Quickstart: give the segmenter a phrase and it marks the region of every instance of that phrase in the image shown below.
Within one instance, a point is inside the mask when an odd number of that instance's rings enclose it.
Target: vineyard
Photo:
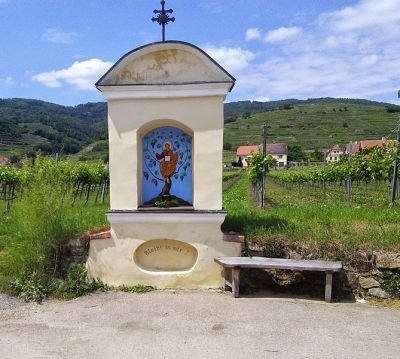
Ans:
[[[305,191],[309,194],[313,194],[318,196],[323,195],[328,199],[346,200],[349,202],[358,203],[383,204],[389,202],[393,189],[393,178],[395,158],[398,156],[396,147],[386,148],[375,148],[365,150],[358,154],[352,156],[351,158],[343,157],[339,162],[330,164],[326,166],[303,169],[295,169],[284,171],[272,171],[268,173],[268,178],[292,190]],[[394,194],[396,199],[399,195],[399,179],[397,176]]]
[[[107,168],[101,163],[83,163],[75,164],[69,161],[54,161],[49,158],[38,157],[33,165],[24,165],[21,167],[5,166],[0,168],[0,198],[5,204],[5,210],[9,211],[15,199],[23,196],[24,188],[32,184],[35,176],[39,173],[57,177],[64,185],[65,194],[71,196],[71,204],[75,203],[77,199],[82,199],[86,205],[92,196],[95,203],[99,202],[104,203],[107,194],[109,189],[109,173]]]

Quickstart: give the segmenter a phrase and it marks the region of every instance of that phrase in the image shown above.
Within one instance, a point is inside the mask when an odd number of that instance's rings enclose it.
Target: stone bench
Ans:
[[[232,288],[232,297],[239,297],[239,284],[240,268],[275,269],[301,271],[321,271],[326,273],[325,296],[325,302],[331,302],[332,294],[332,289],[333,273],[338,272],[342,270],[342,263],[338,261],[306,260],[283,259],[277,258],[253,257],[219,257],[214,260],[224,268],[223,287],[225,291],[228,287]]]

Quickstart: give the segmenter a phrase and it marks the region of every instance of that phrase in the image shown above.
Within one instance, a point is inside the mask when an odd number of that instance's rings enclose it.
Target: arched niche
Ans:
[[[144,207],[158,207],[162,208],[177,207],[188,207],[192,206],[193,200],[193,136],[185,127],[174,121],[155,121],[152,126],[147,126],[141,131],[140,146],[141,148],[139,162],[141,166],[138,180],[141,182],[141,205]]]

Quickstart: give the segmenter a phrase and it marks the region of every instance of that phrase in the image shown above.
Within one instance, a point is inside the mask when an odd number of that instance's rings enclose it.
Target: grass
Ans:
[[[56,249],[56,244],[69,238],[73,238],[79,235],[88,229],[107,225],[105,213],[109,206],[109,203],[84,205],[80,202],[74,206],[68,206],[59,218],[56,212],[53,218],[47,216],[45,211],[41,216],[36,213],[28,214],[29,208],[22,209],[25,205],[24,201],[16,201],[14,208],[9,214],[0,214],[0,291],[8,291],[10,281],[15,279],[17,274],[23,271],[31,272],[32,270],[41,273],[58,271],[59,269],[54,262],[62,253],[58,253]],[[62,235],[52,243],[55,234],[55,226],[59,225]],[[49,223],[57,217],[53,223]]]
[[[63,277],[66,270],[63,266],[63,260],[66,244],[69,240],[76,237],[89,228],[101,227],[107,224],[105,213],[109,203],[84,205],[83,201],[78,201],[72,206],[72,189],[65,185],[62,168],[49,159],[41,162],[33,167],[28,182],[24,187],[23,194],[15,201],[11,211],[0,215],[0,290],[7,291],[11,290],[9,283],[16,280],[21,273],[26,273],[22,281],[29,284],[30,281],[47,282],[54,278]]]
[[[378,209],[366,206],[353,206],[337,202],[325,202],[323,198],[319,198],[295,191],[291,191],[271,182],[267,182],[266,198],[267,206],[265,210],[254,208],[250,199],[248,177],[244,177],[224,193],[224,205],[228,212],[226,226],[244,231],[249,244],[261,247],[268,245],[274,247],[279,251],[280,246],[293,245],[299,245],[318,249],[317,252],[329,256],[340,257],[343,251],[385,249],[400,250],[400,209],[383,207]]]
[[[106,162],[108,161],[108,140],[100,140],[95,142],[94,142],[89,145],[85,147],[79,152],[76,154],[68,156],[73,161],[95,161],[102,160]]]
[[[232,171],[223,172],[223,182],[225,182],[240,175],[242,168],[237,168],[239,169],[230,170]]]

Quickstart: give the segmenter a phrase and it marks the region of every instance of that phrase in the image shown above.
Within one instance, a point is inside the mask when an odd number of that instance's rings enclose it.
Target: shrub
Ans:
[[[14,280],[10,282],[10,286],[14,293],[20,298],[27,302],[34,301],[39,303],[50,294],[53,290],[54,286],[54,282],[48,277],[41,274],[35,273],[37,272],[28,273],[24,271]]]
[[[110,290],[108,286],[99,280],[94,279],[90,280],[88,278],[87,271],[83,265],[76,265],[69,268],[66,274],[64,281],[56,280],[47,274],[34,272],[29,273],[25,271],[20,274],[16,279],[10,282],[10,286],[13,292],[20,298],[27,302],[40,302],[47,297],[52,295],[66,299],[70,299],[85,295],[94,291],[105,291]]]
[[[390,271],[392,270],[387,270],[382,272],[381,276],[380,281],[384,289],[388,291],[393,295],[400,296],[400,272]]]
[[[263,154],[259,153],[257,154],[256,154],[252,157],[250,169],[249,174],[250,182],[255,183],[258,181],[262,180],[263,175],[267,173],[272,165],[277,161],[270,155],[266,156],[263,156]]]
[[[110,289],[109,287],[100,280],[96,279],[88,280],[88,274],[86,268],[82,265],[75,265],[70,267],[66,274],[64,282],[60,282],[58,287],[55,291],[56,296],[61,297],[65,299],[70,299],[85,295],[91,292],[96,291],[106,291]]]

